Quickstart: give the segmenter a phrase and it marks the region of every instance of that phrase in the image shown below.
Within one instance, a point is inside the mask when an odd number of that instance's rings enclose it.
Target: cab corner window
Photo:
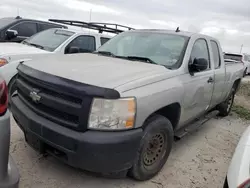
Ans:
[[[195,72],[200,72],[205,71],[210,69],[210,63],[208,47],[207,43],[205,39],[199,39],[194,43],[193,48],[191,54],[189,65],[189,68],[193,69],[190,71]]]
[[[215,41],[211,41],[211,44],[213,56],[214,66],[215,66],[214,68],[216,69],[220,67],[221,66],[221,62],[219,49],[218,45]]]

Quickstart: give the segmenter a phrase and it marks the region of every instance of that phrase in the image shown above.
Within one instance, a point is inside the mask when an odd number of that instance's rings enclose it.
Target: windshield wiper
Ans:
[[[24,40],[25,41],[20,42],[23,44],[30,44],[28,42]]]
[[[44,47],[40,45],[32,43],[28,43],[28,44],[37,48],[44,49]]]
[[[28,41],[24,41],[21,43],[25,44],[36,47],[37,48],[44,49],[44,47],[40,45],[32,43],[26,42]]]
[[[147,57],[133,56],[117,56],[111,52],[107,51],[95,51],[97,52],[93,52],[95,53],[109,56],[119,58],[131,60],[136,60],[146,62],[146,63],[157,64],[156,62],[155,62],[151,59]]]
[[[105,51],[95,51],[97,52],[93,52],[98,54],[105,55],[115,57],[115,54],[111,53],[113,52]]]
[[[158,64],[155,62],[151,59],[147,57],[133,56],[126,56],[127,59],[131,60],[135,60],[142,61],[153,64]]]

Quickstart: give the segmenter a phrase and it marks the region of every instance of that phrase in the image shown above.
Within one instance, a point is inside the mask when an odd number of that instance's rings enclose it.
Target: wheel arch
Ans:
[[[235,88],[235,94],[239,89],[241,81],[240,77],[239,79],[235,80],[233,84],[232,88]]]
[[[179,103],[177,102],[175,103],[173,103],[165,106],[157,110],[149,115],[144,122],[143,126],[144,124],[145,126],[145,122],[150,118],[156,114],[161,115],[165,117],[171,122],[173,129],[174,130],[176,129],[180,119],[181,111],[181,107]]]

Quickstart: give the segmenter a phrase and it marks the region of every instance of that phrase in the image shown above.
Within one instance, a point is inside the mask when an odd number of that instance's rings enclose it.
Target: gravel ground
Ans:
[[[59,162],[51,157],[44,158],[40,156],[25,143],[23,134],[12,119],[12,129],[11,154],[18,165],[21,176],[20,184],[20,188],[100,188],[175,188],[216,188],[222,187],[231,158],[237,143],[242,133],[248,125],[248,123],[232,116],[221,119],[212,119],[195,132],[186,136],[179,141],[175,142],[174,146],[168,161],[159,175],[147,182],[137,182],[130,179],[109,179],[94,177],[82,171],[70,167]]]
[[[243,82],[250,82],[250,76],[248,74],[247,76],[243,78]]]

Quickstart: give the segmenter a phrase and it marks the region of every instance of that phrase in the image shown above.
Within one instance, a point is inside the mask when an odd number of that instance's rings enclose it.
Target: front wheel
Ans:
[[[144,135],[142,139],[134,162],[132,167],[129,171],[130,176],[137,180],[142,181],[150,179],[156,175],[162,168],[166,162],[171,150],[174,136],[172,125],[168,119],[163,116],[159,115],[154,115],[145,123],[144,127],[146,127],[144,131]]]

